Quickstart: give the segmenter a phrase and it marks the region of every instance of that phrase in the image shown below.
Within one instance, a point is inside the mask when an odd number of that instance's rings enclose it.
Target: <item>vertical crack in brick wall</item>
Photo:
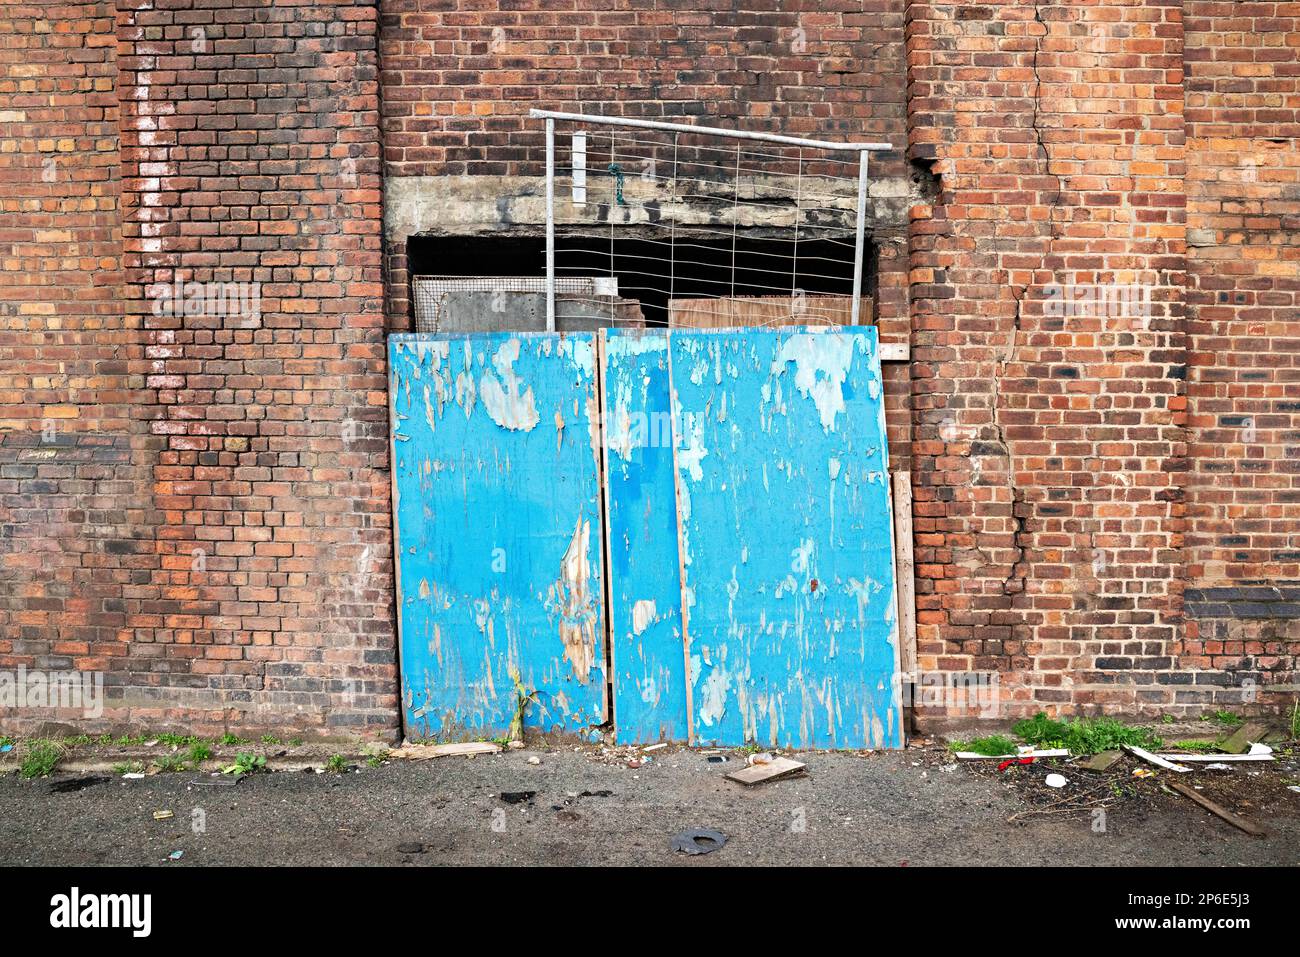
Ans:
[[[911,239],[918,600],[920,665],[925,670],[999,671],[1009,714],[1057,706],[1133,710],[1177,703],[1166,681],[1178,625],[1180,410],[1183,155],[1180,4],[910,4],[907,13],[911,158],[930,163],[944,180],[938,203],[914,212]],[[1067,316],[1052,290],[1111,287],[1139,280],[1149,289],[1150,315],[1131,309]]]

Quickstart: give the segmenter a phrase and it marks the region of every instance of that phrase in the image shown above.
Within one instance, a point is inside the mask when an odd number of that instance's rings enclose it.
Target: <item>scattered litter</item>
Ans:
[[[728,761],[728,756],[717,754],[710,754],[707,759],[709,763],[724,763]]]
[[[727,843],[727,837],[722,832],[711,829],[695,828],[680,833],[674,836],[671,841],[672,850],[691,855],[707,854],[719,849]]]
[[[643,752],[652,752],[667,747],[667,742],[662,742],[656,744],[650,745],[643,748]]]
[[[1107,750],[1087,757],[1078,762],[1077,766],[1089,771],[1104,772],[1110,769],[1123,756],[1119,750]]]
[[[63,781],[53,782],[49,785],[49,792],[54,793],[63,793],[78,792],[92,786],[106,782],[110,779],[104,776],[88,776]]]
[[[527,763],[534,766],[542,764],[540,757],[533,755],[535,756],[531,756],[527,759]]]
[[[1289,785],[1287,789],[1293,792],[1300,793],[1300,785]]]
[[[1249,751],[1245,753],[1209,754],[1174,754],[1166,753],[1157,755],[1162,758],[1184,762],[1243,762],[1270,761],[1274,760],[1272,748],[1264,744],[1256,743],[1250,745]]]
[[[975,752],[963,751],[956,752],[956,758],[960,760],[999,760],[1027,758],[1069,757],[1069,749],[1052,749],[1036,750],[1032,749],[1022,750],[1015,754],[986,755]]]
[[[510,804],[517,804],[526,803],[531,804],[537,793],[536,791],[522,791],[518,792],[503,792],[498,795],[502,802]]]
[[[122,774],[122,778],[131,780],[142,779],[146,776],[145,774],[136,772]]]
[[[388,757],[393,758],[420,759],[435,758],[445,756],[472,756],[480,754],[498,753],[502,751],[501,746],[494,742],[484,742],[480,741],[432,745],[415,745],[408,742],[401,747],[388,752]]]
[[[764,764],[756,764],[734,772],[730,772],[723,776],[728,779],[747,786],[751,786],[804,772],[806,768],[805,763],[781,757]]]
[[[173,850],[168,856],[168,860],[172,861],[176,861],[181,860],[184,854],[183,850]]]
[[[1220,762],[1216,762],[1204,765],[1205,769],[1208,770],[1231,772],[1232,768],[1230,764]]]
[[[1196,789],[1176,780],[1169,782],[1169,787],[1178,793],[1192,800],[1199,805],[1233,826],[1251,835],[1261,837],[1266,836],[1264,831],[1256,825],[1234,814],[1212,800],[1199,793]]]
[[[153,747],[158,745],[159,743],[158,739],[155,739],[144,742],[146,747]]]
[[[153,820],[167,820],[174,817],[174,813],[170,810],[158,810],[153,812]]]
[[[1031,757],[1016,758],[1012,757],[1001,762],[998,766],[998,772],[1005,772],[1008,767],[1029,765],[1033,763],[1035,759]]]
[[[956,763],[951,763],[940,766],[940,771],[944,773],[950,773],[956,770],[958,766]]]
[[[1174,763],[1134,745],[1124,745],[1125,750],[1137,757],[1164,769],[1184,773],[1190,772],[1192,769],[1182,765]]]
[[[1064,776],[1059,774],[1050,774],[1045,777],[1045,783],[1048,787],[1057,788],[1061,788],[1066,786],[1068,782]]]
[[[513,739],[508,742],[509,749],[514,750],[519,750],[524,748],[524,742],[520,739]]]
[[[772,754],[765,752],[748,755],[747,762],[750,766],[761,764],[770,764],[774,759]]]
[[[0,745],[0,753],[7,753],[12,751],[14,746],[11,744]]]
[[[1148,778],[1156,776],[1156,772],[1148,768],[1137,768],[1133,770],[1132,775],[1139,778]]]

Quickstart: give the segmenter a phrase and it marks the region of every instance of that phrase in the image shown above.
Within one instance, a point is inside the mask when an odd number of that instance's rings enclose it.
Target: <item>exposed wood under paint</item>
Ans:
[[[900,671],[903,676],[910,676],[914,681],[917,670],[914,546],[912,508],[912,489],[910,472],[899,471],[892,474],[894,525],[896,553],[900,651]]]

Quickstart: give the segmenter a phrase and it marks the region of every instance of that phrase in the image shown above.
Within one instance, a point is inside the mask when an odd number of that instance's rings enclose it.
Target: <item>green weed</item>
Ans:
[[[64,754],[64,747],[58,742],[47,739],[38,739],[28,742],[25,746],[19,770],[20,777],[27,779],[48,776],[56,767]]]
[[[1009,738],[1001,735],[992,735],[973,739],[963,742],[955,742],[950,745],[950,749],[954,751],[965,751],[987,756],[1012,755],[1017,752],[1017,744]]]
[[[1027,743],[1039,748],[1066,748],[1073,754],[1093,754],[1127,745],[1148,748],[1159,747],[1163,741],[1148,728],[1128,725],[1111,717],[1077,718],[1064,722],[1048,718],[1045,713],[1040,712],[1032,718],[1019,721],[1013,727],[1013,731]]]

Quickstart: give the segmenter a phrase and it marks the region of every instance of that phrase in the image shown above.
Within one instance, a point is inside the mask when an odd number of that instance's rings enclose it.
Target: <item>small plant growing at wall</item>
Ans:
[[[22,778],[29,779],[47,776],[56,768],[64,752],[62,745],[52,740],[38,739],[26,744],[20,766],[19,773]]]
[[[160,757],[155,761],[155,765],[160,773],[177,773],[185,771],[187,769],[185,760],[180,754],[168,754]]]
[[[327,772],[338,773],[346,771],[347,767],[346,762],[343,756],[339,754],[335,754],[330,757],[326,763],[325,768]]]
[[[188,753],[188,760],[196,766],[208,760],[212,757],[212,751],[209,745],[197,741],[190,745]]]
[[[283,742],[276,736],[271,734],[264,734],[261,738],[262,743],[266,745],[279,745]]]
[[[954,742],[950,745],[950,749],[955,752],[962,751],[988,756],[1013,755],[1017,752],[1017,745],[1015,741],[1003,735],[992,735],[961,742]]]
[[[120,762],[113,765],[113,772],[118,775],[133,774],[143,773],[145,769],[143,762],[139,761],[132,761],[128,762]]]
[[[223,769],[223,773],[230,774],[253,774],[266,768],[266,760],[265,756],[240,753],[234,763]]]
[[[233,746],[243,743],[241,738],[235,734],[228,732],[223,734],[217,739],[217,743],[224,746]]]

